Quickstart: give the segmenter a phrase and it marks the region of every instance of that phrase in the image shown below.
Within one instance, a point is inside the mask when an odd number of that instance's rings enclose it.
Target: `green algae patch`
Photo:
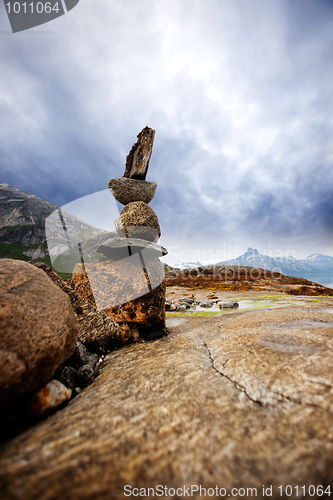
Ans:
[[[196,311],[186,312],[182,311],[176,312],[166,312],[166,316],[167,318],[172,317],[193,317],[197,316],[204,317],[209,317],[223,314],[227,312],[232,312],[229,310],[224,311],[220,310],[222,311]]]

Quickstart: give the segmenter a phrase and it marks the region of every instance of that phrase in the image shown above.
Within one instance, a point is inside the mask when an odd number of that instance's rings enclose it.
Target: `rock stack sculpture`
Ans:
[[[125,324],[137,329],[138,336],[158,336],[165,327],[165,302],[164,267],[159,258],[167,254],[167,250],[156,243],[161,234],[158,218],[153,209],[148,205],[155,195],[156,183],[145,181],[152,150],[155,133],[151,128],[146,127],[137,135],[138,139],[127,156],[124,177],[111,179],[108,184],[110,190],[115,199],[125,206],[115,221],[116,233],[110,233],[106,239],[96,245],[96,251],[104,257],[90,264],[85,264],[84,269],[75,268],[72,280],[77,291],[118,323]]]

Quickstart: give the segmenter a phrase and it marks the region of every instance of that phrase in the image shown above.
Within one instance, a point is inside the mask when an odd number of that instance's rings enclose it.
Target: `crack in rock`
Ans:
[[[251,382],[252,384],[252,388],[250,388],[236,380],[226,373],[224,369],[230,360],[230,358],[224,361],[220,369],[216,365],[216,361],[213,356],[206,342],[202,341],[208,353],[209,357],[211,361],[212,367],[216,372],[230,381],[237,389],[245,394],[251,402],[258,404],[262,406],[271,405],[275,405],[280,402],[284,402],[290,400],[281,394],[275,392],[269,387],[258,379],[252,378]]]
[[[215,372],[229,380],[237,389],[245,394],[250,401],[264,406],[270,405],[273,406],[282,402],[287,402],[299,405],[317,407],[325,411],[330,411],[328,408],[315,402],[303,400],[299,396],[298,398],[275,391],[257,378],[245,373],[242,374],[243,378],[247,377],[248,384],[241,383],[240,380],[237,380],[226,372],[226,365],[233,359],[229,358],[222,362],[219,368],[217,365],[217,360],[213,357],[212,353],[207,344],[203,339],[202,341],[208,353],[212,367]]]

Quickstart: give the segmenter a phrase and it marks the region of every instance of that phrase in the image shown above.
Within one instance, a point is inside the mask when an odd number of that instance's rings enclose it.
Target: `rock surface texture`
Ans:
[[[76,264],[72,279],[75,291],[94,306],[98,306],[102,313],[111,318],[123,328],[129,328],[134,336],[137,330],[137,340],[144,334],[144,330],[155,326],[163,329],[165,325],[165,288],[163,282],[163,265],[156,256],[144,260],[144,266],[134,258],[129,260],[123,259],[116,261],[110,260],[98,261],[85,265],[86,272],[82,272],[82,265]]]
[[[53,283],[43,271],[25,262],[8,259],[0,259],[0,304],[1,308],[0,321],[1,340],[0,391],[0,406],[6,405],[21,395],[35,391],[49,381],[58,366],[71,356],[75,348],[78,334],[74,313],[69,299],[66,294]]]
[[[150,343],[135,344],[110,354],[98,378],[63,410],[1,447],[0,474],[3,500],[26,499],[123,499],[126,484],[131,488],[189,488],[200,485],[204,488],[226,488],[226,498],[233,488],[256,488],[256,498],[263,498],[263,486],[272,488],[271,499],[288,498],[280,493],[279,486],[297,485],[306,487],[333,484],[333,376],[331,365],[333,342],[332,301],[323,299],[315,306],[301,305],[273,310],[229,313],[211,318],[193,318],[172,329],[169,336]],[[233,498],[251,498],[242,491],[239,495],[234,491]],[[193,493],[192,498],[201,498],[198,491]],[[214,493],[210,498],[221,498]],[[150,498],[159,497],[151,493]]]
[[[115,178],[110,180],[108,186],[112,194],[117,201],[122,204],[125,205],[131,202],[142,201],[148,204],[153,199],[157,185],[155,182],[140,181],[133,179],[122,177],[124,178]]]
[[[161,234],[158,218],[152,208],[142,201],[135,202],[132,202],[126,205],[119,216],[115,221],[116,230],[120,237],[133,238],[138,238],[156,242]]]
[[[139,338],[136,330],[132,331],[127,325],[120,326],[102,311],[97,311],[95,302],[90,288],[90,296],[81,289],[80,290],[81,294],[78,293],[55,273],[50,267],[40,261],[33,265],[44,271],[60,289],[64,291],[68,296],[70,300],[75,314],[78,331],[78,340],[92,352],[99,354],[105,354],[116,347],[138,340]],[[89,287],[89,281],[86,276],[86,286]],[[78,266],[82,272],[82,265]]]

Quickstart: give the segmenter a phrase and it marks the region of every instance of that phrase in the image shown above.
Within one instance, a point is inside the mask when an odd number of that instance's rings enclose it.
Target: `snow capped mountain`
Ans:
[[[194,262],[178,263],[173,265],[173,267],[181,270],[184,269],[188,269],[197,267],[201,267],[202,265],[201,263],[197,261],[198,262]]]
[[[296,259],[293,257],[272,257],[262,254],[256,249],[249,247],[247,251],[238,258],[220,262],[216,265],[238,265],[256,267],[278,272],[288,276],[301,277],[324,284],[327,286],[331,285],[333,281],[333,257],[316,253],[309,256],[305,259]]]
[[[333,257],[325,255],[319,253],[315,253],[300,261],[305,263],[308,262],[319,267],[326,266],[324,267],[328,266],[333,267]]]

